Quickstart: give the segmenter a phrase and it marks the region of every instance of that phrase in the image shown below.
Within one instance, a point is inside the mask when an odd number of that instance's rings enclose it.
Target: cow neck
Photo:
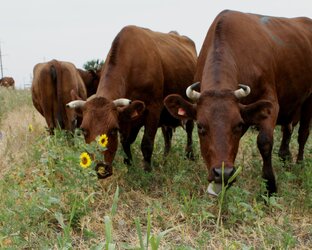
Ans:
[[[200,54],[200,58],[197,60],[204,65],[202,69],[201,86],[201,91],[210,90],[214,90],[214,91],[226,89],[235,90],[238,84],[238,74],[237,69],[236,58],[234,54],[232,49],[232,45],[227,38],[228,30],[228,22],[226,12],[220,16],[209,31],[210,36],[207,39],[207,44],[203,53]]]
[[[125,93],[126,92],[125,85],[125,81],[123,77],[109,77],[107,76],[102,78],[97,91],[96,95],[99,96],[103,97],[111,101],[115,100],[119,98],[126,98]]]

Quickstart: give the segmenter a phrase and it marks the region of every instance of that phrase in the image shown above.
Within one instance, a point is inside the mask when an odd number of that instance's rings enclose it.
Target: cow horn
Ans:
[[[81,108],[85,105],[86,101],[80,100],[76,100],[72,101],[66,104],[66,107],[73,109],[77,108]]]
[[[96,98],[96,94],[95,94],[91,95],[91,96],[87,98],[87,101],[89,101],[95,98]]]
[[[195,101],[199,99],[200,97],[200,93],[194,90],[194,88],[196,88],[200,83],[201,82],[198,82],[194,83],[186,89],[186,94],[189,99],[190,97],[190,99]]]
[[[116,107],[124,106],[128,106],[131,102],[131,100],[124,98],[120,98],[113,101],[113,102]]]
[[[234,91],[234,95],[239,99],[247,96],[250,94],[251,90],[249,86],[241,84],[239,84],[239,86],[240,88]]]

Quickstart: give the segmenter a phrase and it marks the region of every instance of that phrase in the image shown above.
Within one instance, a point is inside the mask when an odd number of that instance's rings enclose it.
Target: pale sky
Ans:
[[[126,25],[135,25],[162,32],[177,31],[182,35],[187,35],[195,42],[198,54],[211,23],[218,13],[225,9],[229,9],[252,13],[274,16],[292,17],[303,16],[312,18],[312,0],[306,0],[184,0],[83,0],[0,0],[0,41],[4,76],[12,76],[15,80],[17,88],[22,88],[31,82],[33,66],[37,63],[57,59],[74,63],[78,69],[86,62],[93,59],[105,59],[112,42],[117,33]]]

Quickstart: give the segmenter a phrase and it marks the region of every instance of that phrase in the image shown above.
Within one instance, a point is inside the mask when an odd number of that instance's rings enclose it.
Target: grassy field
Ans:
[[[174,133],[172,149],[168,157],[163,159],[163,140],[160,132],[157,136],[153,158],[153,172],[145,173],[141,168],[140,136],[132,147],[134,158],[134,165],[127,168],[123,163],[123,152],[119,150],[115,159],[113,176],[104,180],[98,180],[92,168],[82,169],[79,164],[79,155],[87,149],[82,137],[77,135],[73,138],[60,131],[54,136],[49,136],[45,130],[45,122],[32,105],[29,90],[8,90],[1,88],[0,93],[0,227],[0,249],[181,249],[312,249],[312,140],[310,136],[306,146],[304,163],[298,164],[291,162],[284,163],[279,160],[277,153],[280,141],[280,128],[276,128],[273,160],[278,186],[277,196],[269,198],[261,195],[264,187],[261,177],[262,162],[256,144],[256,131],[249,131],[242,139],[235,165],[244,167],[236,183],[222,196],[216,198],[206,194],[207,182],[207,172],[200,156],[196,131],[194,130],[196,161],[186,160],[184,156],[185,132],[180,128]],[[290,146],[294,159],[297,151],[297,135],[295,132]]]

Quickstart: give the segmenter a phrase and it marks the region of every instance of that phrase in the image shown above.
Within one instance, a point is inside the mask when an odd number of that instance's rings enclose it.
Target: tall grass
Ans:
[[[206,193],[207,183],[207,172],[200,156],[196,132],[194,130],[196,161],[185,160],[184,151],[186,136],[182,129],[177,129],[173,137],[172,149],[167,159],[163,158],[163,140],[161,134],[157,134],[153,159],[153,170],[150,174],[142,170],[140,146],[141,133],[132,148],[135,163],[127,168],[123,163],[123,154],[120,149],[117,153],[114,164],[114,175],[104,180],[98,180],[92,169],[82,169],[79,165],[79,154],[86,149],[82,136],[76,135],[72,137],[60,130],[53,136],[49,136],[45,131],[43,118],[32,108],[29,91],[4,91],[0,90],[0,130],[5,134],[6,142],[0,141],[1,152],[0,189],[0,249],[7,249],[247,249],[310,249],[312,245],[312,147],[311,136],[307,143],[304,163],[282,162],[278,159],[277,152],[281,137],[278,127],[275,132],[275,142],[273,156],[273,163],[278,185],[278,194],[270,198],[260,196],[265,186],[261,178],[262,161],[256,146],[256,132],[250,130],[242,139],[235,165],[243,167],[243,171],[238,175],[237,180],[222,196],[222,207],[219,198],[212,197]],[[296,133],[291,140],[291,151],[294,157],[297,151]],[[28,130],[31,122],[33,130]]]

